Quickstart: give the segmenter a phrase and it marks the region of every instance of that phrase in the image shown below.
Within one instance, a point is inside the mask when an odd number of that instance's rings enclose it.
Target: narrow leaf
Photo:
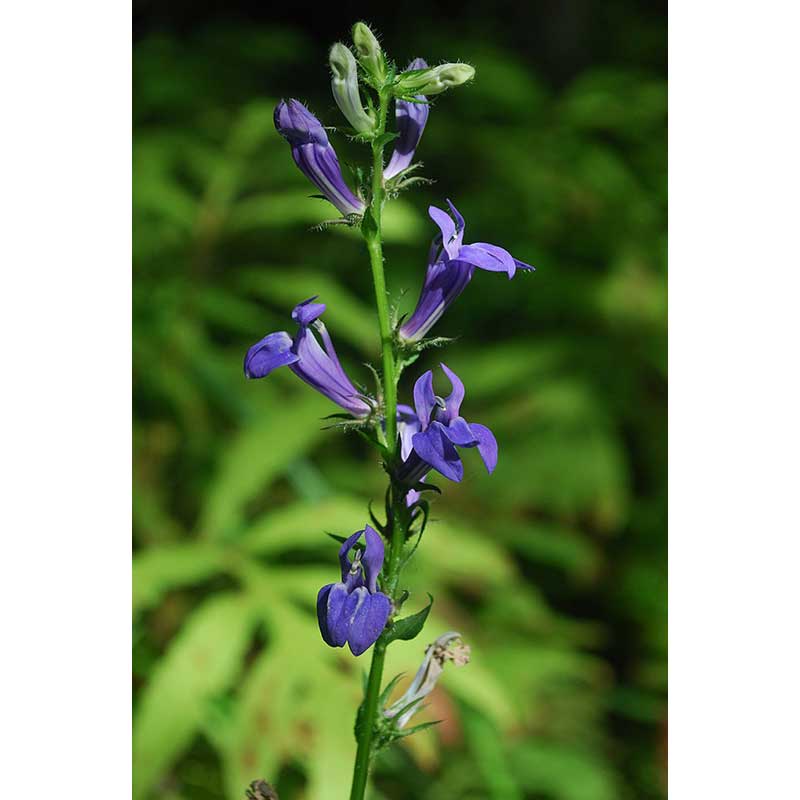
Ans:
[[[252,632],[254,620],[247,603],[241,596],[227,595],[207,602],[196,611],[178,634],[142,692],[133,730],[133,773],[135,777],[133,796],[135,800],[146,797],[162,775],[183,753],[201,728],[208,711],[208,704],[216,695],[230,688],[238,675]]]

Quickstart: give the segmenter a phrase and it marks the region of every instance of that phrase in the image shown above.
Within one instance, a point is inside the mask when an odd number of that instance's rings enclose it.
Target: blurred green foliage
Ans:
[[[474,649],[469,667],[447,671],[424,718],[445,721],[379,757],[372,798],[601,800],[663,798],[666,685],[666,89],[661,75],[629,69],[590,68],[564,86],[551,87],[514,56],[477,39],[460,41],[456,52],[432,32],[417,31],[416,51],[386,45],[397,57],[462,58],[478,67],[475,85],[437,100],[419,154],[435,184],[390,204],[386,217],[388,282],[403,311],[412,308],[423,273],[431,226],[424,209],[450,196],[467,218],[467,241],[496,241],[539,270],[511,281],[481,272],[434,332],[458,337],[443,357],[467,384],[466,416],[492,426],[500,443],[500,464],[491,479],[468,454],[465,480],[434,500],[433,521],[407,574],[411,611],[436,598],[425,636],[390,648],[386,676],[416,670],[426,641],[448,629],[459,629]],[[369,382],[363,362],[379,360],[368,264],[359,238],[347,230],[308,231],[333,212],[312,193],[271,124],[278,94],[298,94],[330,125],[338,121],[327,87],[324,51],[294,30],[253,26],[212,28],[182,39],[152,34],[136,45],[134,63],[134,796],[139,800],[241,799],[249,782],[262,776],[276,785],[282,799],[339,800],[347,795],[355,746],[351,728],[367,660],[323,645],[312,608],[318,587],[336,578],[335,545],[324,531],[347,535],[365,524],[367,501],[382,502],[383,474],[361,439],[324,430],[322,417],[336,409],[284,370],[260,382],[245,383],[240,365],[246,348],[267,332],[292,327],[287,315],[294,303],[318,292],[329,307],[326,320],[350,374]],[[434,349],[403,378],[406,402],[413,379],[442,355]],[[339,138],[335,143],[342,159],[356,161],[359,149]]]

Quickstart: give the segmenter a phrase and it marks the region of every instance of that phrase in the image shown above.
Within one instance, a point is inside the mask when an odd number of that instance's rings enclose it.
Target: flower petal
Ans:
[[[301,103],[293,98],[287,102],[281,101],[276,108],[274,114],[274,120],[275,126],[279,133],[293,145],[300,145],[314,143],[325,147],[329,141],[324,128],[318,119]]]
[[[414,434],[420,431],[421,427],[418,418],[414,409],[407,405],[403,404],[398,404],[397,409],[397,415],[398,429],[401,445],[401,460],[406,461],[412,449],[412,438]]]
[[[362,201],[354,195],[344,180],[337,156],[320,121],[299,101],[292,99],[287,103],[282,100],[275,109],[274,120],[276,129],[291,145],[292,156],[298,166],[308,179],[314,183],[325,197],[338,208],[343,215],[363,213],[365,207]]]
[[[465,394],[465,388],[463,383],[459,377],[443,363],[439,363],[442,369],[450,381],[452,388],[451,394],[445,400],[447,419],[451,420],[459,416],[460,410]]]
[[[515,261],[516,268],[525,271],[536,271],[536,268],[526,263],[514,258],[514,263]]]
[[[336,153],[332,145],[321,146],[317,144],[306,144],[297,146],[292,146],[291,151],[296,164],[308,179],[315,184],[322,194],[344,215],[363,213],[365,207],[363,201],[356,197],[345,182]]]
[[[462,447],[474,447],[477,443],[476,439],[468,423],[461,417],[456,417],[447,424],[442,427],[448,439],[455,445]]]
[[[448,244],[456,234],[456,227],[451,217],[444,211],[434,206],[430,206],[428,210],[429,215],[433,221],[437,224],[440,229],[444,246]]]
[[[396,100],[396,122],[399,135],[391,158],[384,171],[384,178],[388,180],[409,167],[413,159],[415,151],[423,134],[429,113],[429,106],[424,95],[416,95],[415,99],[421,101],[416,103],[400,100]],[[425,69],[428,65],[423,59],[417,58],[410,63],[406,70],[419,69]]]
[[[288,333],[284,331],[269,334],[249,349],[244,359],[244,373],[247,378],[263,378],[276,368],[296,363],[300,359],[292,350],[292,340]]]
[[[432,371],[428,370],[419,377],[415,383],[413,391],[414,401],[416,411],[421,427],[423,431],[427,428],[430,422],[432,412],[436,404],[436,400],[433,388],[433,378]]]
[[[367,417],[371,412],[371,407],[363,398],[341,367],[337,358],[333,360],[328,352],[322,348],[314,333],[320,322],[311,327],[301,326],[293,341],[293,351],[299,356],[299,360],[291,366],[292,371],[308,384],[356,417]],[[323,337],[326,341],[326,346],[332,351],[332,345],[322,325]]]
[[[434,422],[427,430],[417,434],[413,438],[413,446],[415,451],[421,458],[445,477],[455,482],[459,482],[463,477],[463,466],[454,445],[448,439],[444,431],[444,426],[438,422]]]
[[[381,593],[369,594],[366,588],[362,587],[351,594],[350,598],[359,595],[350,619],[348,642],[351,652],[356,656],[360,655],[372,645],[380,635],[385,627],[391,608],[391,603],[388,597]]]
[[[327,613],[329,593],[335,584],[331,583],[321,588],[318,594],[316,606],[318,619],[319,628],[323,639],[327,644],[333,646],[328,628]]]
[[[451,199],[447,199],[446,201],[451,212],[456,222],[456,232],[463,234],[465,227],[465,221],[463,217],[450,200]]]
[[[493,433],[485,426],[475,423],[471,423],[469,427],[473,435],[477,441],[477,447],[482,459],[489,474],[493,472],[497,464],[498,458],[498,447],[496,439]]]
[[[509,278],[513,277],[516,267],[515,261],[509,252],[495,245],[484,243],[475,243],[462,246],[455,257],[456,260],[465,262],[481,269],[494,272],[506,272]]]
[[[370,525],[366,525],[364,531],[366,546],[365,553],[362,560],[368,591],[374,594],[377,590],[377,578],[382,568],[384,560],[384,544],[381,537]]]
[[[475,268],[466,263],[446,260],[439,260],[428,265],[426,277],[417,305],[412,315],[401,327],[399,331],[400,337],[409,342],[416,342],[423,338],[465,288],[471,279]]]
[[[326,609],[326,630],[320,625],[321,632],[326,643],[334,647],[342,647],[346,642],[352,615],[352,595],[348,593],[343,583],[332,584],[327,594]],[[367,591],[362,586],[360,590]],[[318,597],[318,605],[321,598]]]
[[[360,530],[355,532],[342,543],[339,552],[339,558],[341,569],[342,579],[343,583],[348,577],[352,564],[348,556],[349,552],[360,538],[364,531]]]
[[[318,294],[298,304],[293,310],[291,315],[293,320],[300,325],[308,326],[322,314],[326,309],[326,305],[322,303],[314,303],[318,296]]]

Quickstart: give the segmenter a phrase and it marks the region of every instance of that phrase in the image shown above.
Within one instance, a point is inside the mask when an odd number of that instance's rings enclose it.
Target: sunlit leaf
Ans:
[[[143,798],[172,761],[183,752],[200,726],[207,711],[206,705],[216,694],[229,688],[235,680],[252,631],[253,618],[244,599],[236,596],[221,596],[209,601],[195,612],[172,643],[142,693],[134,723],[133,750],[134,778],[134,798]]]

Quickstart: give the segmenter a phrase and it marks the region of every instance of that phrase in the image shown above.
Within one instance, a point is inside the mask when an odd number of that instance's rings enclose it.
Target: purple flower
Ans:
[[[319,120],[299,101],[291,99],[287,102],[281,101],[275,109],[274,120],[276,129],[291,145],[292,155],[299,168],[330,202],[344,215],[364,213],[365,205],[350,189],[344,180],[336,153],[328,139],[327,134]]]
[[[406,462],[413,449],[412,439],[414,434],[420,431],[420,424],[415,410],[410,406],[403,404],[397,404],[397,428],[401,446],[401,460]],[[406,494],[406,506],[410,508],[421,498],[421,492],[410,488]],[[418,480],[424,481],[428,473],[424,473]]]
[[[263,378],[278,367],[287,366],[301,379],[353,415],[361,418],[369,416],[373,408],[368,398],[357,390],[343,370],[325,325],[319,318],[326,308],[325,304],[314,302],[316,296],[297,305],[292,312],[292,318],[300,327],[293,340],[285,330],[269,334],[249,349],[244,360],[244,370],[246,378]],[[319,335],[322,345],[315,334]]]
[[[374,529],[367,525],[364,530],[356,532],[343,543],[339,551],[339,559],[341,567],[341,582],[326,585],[319,591],[317,599],[317,613],[320,630],[323,640],[332,647],[343,647],[347,642],[352,653],[357,656],[366,650],[377,640],[384,628],[391,610],[391,603],[388,597],[377,589],[377,578],[384,562],[384,547],[382,539]],[[347,554],[364,534],[367,547],[362,551],[357,549],[352,562]]]
[[[399,478],[413,487],[432,467],[450,480],[458,482],[463,478],[463,465],[455,447],[477,447],[488,472],[492,473],[497,464],[498,448],[495,437],[487,427],[476,423],[468,423],[460,414],[460,407],[465,394],[464,385],[455,373],[442,363],[441,367],[449,379],[452,387],[451,393],[445,400],[433,393],[433,371],[426,371],[416,382],[414,387],[415,419],[409,414],[410,407],[402,405],[400,429],[402,465]]]
[[[434,238],[429,253],[429,264],[420,297],[412,316],[398,329],[399,339],[409,343],[416,342],[423,338],[470,281],[476,267],[490,272],[505,272],[511,279],[517,270],[535,270],[531,266],[514,258],[509,252],[498,246],[486,243],[463,244],[465,225],[464,219],[448,199],[448,205],[456,222],[444,211],[433,206],[429,207],[429,215],[439,227],[441,233]]]
[[[400,100],[396,100],[396,121],[399,137],[396,141],[395,147],[389,162],[384,170],[384,178],[388,180],[409,167],[424,130],[429,114],[429,106],[425,95],[416,95],[415,99],[421,102],[412,102]],[[422,58],[416,58],[408,65],[407,70],[427,69],[428,65]]]

